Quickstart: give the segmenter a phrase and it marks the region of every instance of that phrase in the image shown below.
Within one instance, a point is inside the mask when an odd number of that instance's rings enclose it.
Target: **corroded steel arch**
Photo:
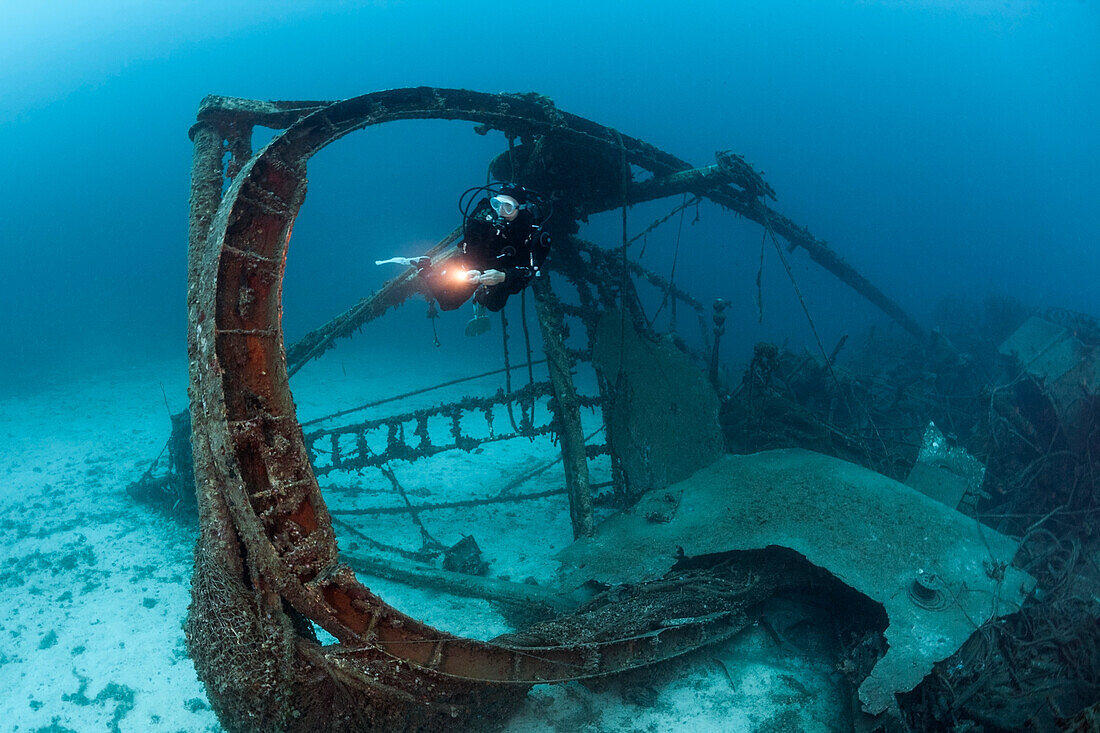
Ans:
[[[331,520],[310,464],[288,384],[281,320],[281,291],[289,236],[306,191],[306,165],[312,154],[355,129],[400,119],[448,119],[474,121],[515,135],[553,132],[616,147],[630,162],[659,174],[687,165],[639,140],[558,110],[544,98],[419,88],[381,92],[329,104],[318,104],[244,164],[223,197],[205,238],[192,239],[188,289],[190,380],[195,464],[201,523],[188,628],[189,649],[223,725],[233,730],[315,730],[433,728],[457,725],[509,708],[531,684],[611,673],[668,658],[728,632],[729,621],[722,617],[667,628],[644,637],[571,647],[518,648],[454,637],[395,610],[369,591],[339,559]],[[323,647],[314,641],[310,621],[335,636],[340,644]],[[221,181],[207,170],[207,189]],[[202,144],[217,144],[220,162],[220,134]],[[193,228],[207,229],[207,222],[192,220]]]

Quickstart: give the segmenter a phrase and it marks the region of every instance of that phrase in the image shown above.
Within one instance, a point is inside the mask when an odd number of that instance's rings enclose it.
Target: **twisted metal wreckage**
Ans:
[[[673,284],[626,258],[625,216],[629,205],[676,194],[706,199],[766,227],[850,285],[915,336],[922,328],[822,242],[765,204],[774,192],[740,156],[719,152],[716,164],[698,169],[638,139],[562,111],[545,97],[412,87],[335,102],[262,102],[216,97],[204,99],[191,132],[194,148],[190,225],[188,302],[192,441],[201,530],[196,555],[187,644],[221,723],[229,730],[436,730],[486,726],[505,717],[534,685],[604,676],[644,667],[731,637],[748,623],[746,610],[784,587],[843,593],[835,574],[886,609],[889,619],[873,621],[890,642],[860,672],[859,699],[866,713],[890,712],[894,693],[912,689],[934,663],[952,654],[972,630],[968,620],[1011,612],[1022,600],[1029,578],[1006,566],[1016,545],[989,529],[979,538],[965,518],[883,477],[835,459],[784,451],[722,459],[714,396],[704,376],[722,335],[720,307],[709,330],[703,305]],[[545,276],[535,285],[535,304],[550,380],[497,396],[304,435],[287,378],[334,343],[419,291],[414,272],[407,272],[288,349],[284,347],[280,319],[281,289],[291,229],[304,198],[309,157],[351,131],[406,118],[460,120],[505,133],[510,149],[496,160],[494,173],[551,194],[555,198],[553,272],[557,293]],[[395,610],[361,584],[337,551],[333,520],[319,489],[317,473],[427,456],[440,451],[552,430],[560,445],[576,543],[563,558],[576,582],[637,583],[631,599],[604,594],[584,606],[543,595],[569,618],[489,643],[449,635]],[[613,379],[655,357],[679,365],[702,397],[682,425],[695,425],[690,451],[672,450],[661,473],[637,457],[627,421],[647,416],[625,402]],[[697,361],[633,335],[650,333],[631,275],[696,312],[711,354]],[[601,528],[594,527],[588,460],[599,453],[610,456],[618,502],[637,506]],[[622,208],[625,232],[621,249],[605,249],[579,239],[576,222],[598,212]],[[570,371],[578,358],[602,368],[598,397],[579,396]],[[943,536],[891,543],[889,532],[899,532],[896,512],[906,512],[909,524],[941,527]],[[586,444],[579,413],[585,407],[603,410],[605,445]],[[848,546],[836,530],[855,513],[878,543]],[[660,530],[627,555],[648,556],[633,577],[611,559],[635,538]],[[511,432],[493,430],[493,409],[505,403],[522,411]],[[566,317],[580,320],[590,348],[579,351],[565,346]],[[725,557],[704,583],[681,556]],[[818,517],[768,515],[777,503],[811,502]],[[488,437],[463,435],[463,415],[481,412],[488,420]],[[441,416],[451,421],[451,443],[432,443],[428,420]],[[251,132],[256,125],[283,130],[260,152],[251,151]],[[526,405],[547,397],[553,421],[535,426]],[[913,558],[941,566],[947,576],[935,582],[920,574]],[[365,437],[374,429],[387,433],[385,451],[372,453]],[[429,253],[442,259],[461,233],[455,230]],[[843,475],[850,492],[841,496],[821,476]],[[559,297],[561,278],[576,289],[577,306]],[[785,485],[769,508],[755,499]],[[320,645],[314,624],[339,640]],[[981,562],[991,552],[1000,564],[994,573]],[[693,520],[675,508],[698,504]],[[940,601],[953,594],[954,616]],[[695,483],[681,481],[708,464]],[[725,519],[704,523],[707,510]],[[754,484],[751,497],[735,487]],[[868,564],[879,572],[858,578]]]

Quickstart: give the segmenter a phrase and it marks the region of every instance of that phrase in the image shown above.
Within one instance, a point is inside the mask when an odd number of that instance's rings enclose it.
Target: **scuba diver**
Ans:
[[[510,184],[493,184],[469,189],[460,196],[459,207],[463,217],[463,239],[457,246],[458,253],[443,263],[433,265],[430,257],[406,258],[397,257],[375,262],[379,264],[391,263],[417,266],[419,278],[443,311],[455,310],[473,296],[475,316],[466,329],[467,335],[477,335],[489,329],[489,321],[484,310],[496,312],[503,308],[509,296],[520,292],[537,276],[550,248],[550,236],[543,228],[552,214],[550,202],[540,195],[521,186]],[[480,193],[484,195],[471,210],[474,201]]]

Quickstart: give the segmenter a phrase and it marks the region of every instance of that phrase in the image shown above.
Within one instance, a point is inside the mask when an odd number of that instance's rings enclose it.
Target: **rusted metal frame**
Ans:
[[[422,88],[378,92],[331,105],[320,112],[330,124],[328,139],[323,144],[355,128],[400,119],[439,119],[462,120],[480,123],[482,130],[497,129],[510,136],[535,135],[553,131],[581,140],[594,140],[603,144],[613,140],[618,150],[618,143],[611,129],[585,119],[557,110],[548,100],[531,95],[489,94],[465,90]],[[630,162],[647,169],[662,167],[677,169],[691,166],[678,165],[675,158],[640,140],[622,135],[623,144]],[[322,141],[311,140],[309,144]]]
[[[669,297],[681,301],[690,307],[696,312],[701,329],[703,342],[705,347],[709,346],[710,336],[705,317],[706,309],[702,303],[685,291],[656,273],[649,270],[636,261],[627,259],[627,267],[630,272],[640,277]],[[571,238],[571,243],[577,250],[587,252],[590,257],[599,258],[609,267],[619,267],[619,260],[609,251],[593,243],[575,236]]]
[[[380,289],[322,326],[308,333],[287,349],[288,376],[292,376],[311,360],[319,356],[332,347],[337,339],[351,336],[356,331],[391,309],[400,305],[421,289],[416,269],[410,269],[384,283]],[[460,226],[448,234],[425,254],[439,264],[451,259],[456,253],[445,249],[461,238],[462,231]]]
[[[583,431],[580,418],[580,404],[572,376],[573,361],[565,348],[563,316],[547,275],[534,281],[536,315],[540,326],[554,396],[553,407],[557,432],[562,454],[574,538],[591,536],[594,531],[593,504]]]
[[[455,402],[332,428],[323,428],[304,435],[305,442],[310,453],[315,475],[322,475],[338,470],[351,470],[368,467],[377,467],[396,459],[413,461],[455,449],[472,450],[481,444],[546,434],[551,430],[551,425],[518,427],[511,433],[495,433],[492,424],[492,411],[494,407],[532,400],[550,395],[552,390],[548,381],[523,386],[511,394],[500,391],[488,397],[471,397]],[[458,427],[460,414],[481,412],[489,424],[489,437],[477,438],[461,434]],[[444,416],[451,419],[453,441],[448,444],[434,444],[427,432],[428,419]],[[390,429],[387,447],[381,452],[372,451],[367,445],[367,433],[382,427]],[[354,436],[357,454],[345,458],[339,451],[339,439],[343,436]],[[328,466],[318,466],[316,458],[326,452],[318,445],[327,438],[331,443]],[[405,425],[416,423],[415,434],[421,439],[415,447],[404,440]],[[595,400],[581,398],[582,405],[590,406]]]
[[[224,172],[222,160],[222,133],[216,124],[201,122],[194,125],[189,132],[193,145],[193,154],[189,202],[188,295],[189,303],[197,294],[205,242],[221,200]],[[239,577],[243,572],[240,545],[235,533],[224,529],[231,526],[224,497],[212,491],[203,491],[204,486],[198,485],[198,508],[204,543],[212,548],[209,560],[225,568],[225,572],[232,577]],[[196,467],[212,463],[214,450],[206,432],[192,431],[193,462]],[[193,369],[189,386],[192,407],[201,396]],[[194,339],[189,339],[189,357],[192,364],[198,356]]]
[[[560,683],[606,676],[609,670],[628,670],[658,664],[704,646],[728,640],[745,628],[750,623],[744,615],[734,612],[718,612],[708,616],[688,619],[682,623],[658,628],[627,638],[571,645],[515,647],[514,665],[510,668],[486,668],[486,672],[493,675],[480,678],[448,672],[450,668],[475,666],[481,643],[461,638],[441,638],[434,644],[421,644],[403,639],[378,638],[370,648],[347,646],[337,652],[342,660],[376,661],[379,650],[396,664],[412,664],[422,673],[463,682],[479,682],[496,685],[502,681],[525,685]],[[547,671],[560,673],[547,675]]]
[[[301,427],[322,423],[336,418],[391,402],[399,401],[440,389],[502,373],[505,369],[501,368],[462,377],[399,394],[393,395],[332,413],[300,423]],[[507,369],[516,370],[523,368],[528,368],[545,363],[545,358],[526,363],[513,365]]]
[[[915,337],[922,339],[926,337],[926,331],[895,302],[888,297],[824,242],[765,204],[762,200],[730,186],[730,176],[719,164],[694,169],[684,161],[678,161],[678,170],[667,170],[650,180],[632,184],[627,193],[627,200],[631,204],[686,192],[707,198],[720,206],[771,229],[786,240],[792,247],[804,249],[811,259],[868,300]],[[606,201],[592,205],[590,214],[615,208],[616,202]]]
[[[296,212],[304,184],[304,168],[295,176],[294,166],[278,161],[262,161],[262,154],[253,159],[230,187],[206,248],[194,258],[190,291],[193,404],[198,446],[210,439],[210,456],[195,456],[199,493],[224,496],[232,520],[229,530],[238,532],[247,548],[254,581],[268,584],[317,623],[350,639],[370,625],[372,619],[389,616],[388,609],[375,607],[369,592],[357,590],[353,573],[339,567],[329,519],[314,482],[306,478],[305,493],[294,472],[309,473],[299,431],[285,431],[286,424],[295,423],[289,392],[270,379],[280,371],[280,355],[269,339],[243,333],[255,329],[226,328],[226,322],[244,320],[256,325],[278,322],[277,287],[291,220],[280,221],[262,212],[251,212],[240,190],[253,182],[256,165],[265,167],[255,178],[289,203],[287,210]],[[261,297],[251,296],[243,309],[239,291],[264,291]],[[281,509],[296,499],[303,500],[286,514],[267,510]],[[240,257],[234,251],[260,253],[260,260]],[[264,501],[271,488],[282,494],[275,502]],[[261,271],[255,263],[271,262],[270,271]],[[251,430],[239,428],[252,422]],[[219,246],[232,243],[232,250]]]
[[[373,452],[366,456],[358,455],[340,458],[339,463],[326,466],[314,466],[314,474],[320,477],[336,471],[342,471],[381,467],[391,461],[400,460],[412,462],[454,450],[462,450],[469,451],[482,445],[506,441],[522,437],[526,438],[547,435],[554,429],[549,425],[535,427],[528,431],[520,431],[505,433],[499,433],[490,437],[474,439],[467,443],[452,442],[448,444],[434,444],[414,447],[403,442],[377,453]],[[323,452],[314,448],[318,455]]]
[[[464,597],[478,598],[520,606],[532,606],[559,614],[574,610],[580,602],[563,593],[540,586],[443,570],[426,565],[397,561],[387,557],[375,557],[354,553],[349,559],[351,566],[358,572],[372,576],[402,582],[421,588],[436,589]],[[553,494],[564,493],[561,489]]]
[[[472,397],[462,402],[445,404],[402,415],[384,417],[357,424],[312,431],[305,436],[314,473],[319,477],[335,471],[344,471],[380,467],[392,460],[414,461],[435,456],[449,450],[470,450],[494,442],[548,435],[553,428],[550,424],[537,426],[530,423],[529,419],[509,433],[496,433],[489,425],[489,436],[484,438],[465,436],[455,437],[450,444],[438,444],[420,433],[421,427],[426,427],[428,418],[439,416],[453,417],[460,411],[481,412],[488,416],[492,406],[514,404],[527,405],[533,398],[550,395],[553,391],[548,381],[522,387],[512,394],[498,394],[491,397]],[[380,427],[390,428],[386,449],[375,452],[366,446],[366,433]],[[581,407],[592,408],[603,405],[603,398],[598,396],[577,395],[576,400]],[[405,441],[404,428],[410,423],[417,423],[416,435],[420,436],[419,446],[412,446]],[[338,448],[341,437],[354,437],[355,443],[354,452],[347,456]],[[606,445],[586,444],[587,456],[602,455],[607,451]],[[318,466],[318,457],[329,455],[329,466]],[[322,441],[328,439],[331,449],[327,451],[322,448]]]
[[[581,257],[581,248],[576,245],[584,240],[570,235],[565,247],[557,249],[558,255],[554,264],[554,270],[564,275],[577,291],[580,305],[576,315],[584,327],[590,350],[594,343],[597,324],[597,315],[603,307],[611,307],[615,298],[606,288],[607,280],[597,271],[594,277],[592,268],[587,267]],[[619,505],[625,505],[629,492],[619,456],[612,443],[611,435],[607,435],[604,445],[605,452],[610,457],[613,493],[619,500]],[[599,391],[602,425],[608,425],[608,410],[611,403],[609,386],[603,376],[597,373],[597,386]],[[588,458],[595,457],[589,452]],[[598,292],[593,296],[593,288]],[[564,312],[566,306],[561,305]]]
[[[225,472],[216,467],[230,452],[228,430],[218,429],[223,401],[219,393],[217,364],[211,353],[214,319],[205,316],[214,312],[214,290],[210,282],[213,252],[206,241],[219,206],[224,172],[222,165],[223,134],[216,124],[200,122],[190,130],[195,149],[192,176],[188,266],[189,275],[188,300],[190,323],[188,346],[190,369],[189,391],[193,426],[192,445],[200,529],[192,581],[192,606],[186,628],[189,650],[202,679],[216,683],[222,650],[246,647],[255,636],[253,629],[242,631],[211,623],[205,618],[245,604],[254,617],[286,620],[280,597],[258,578],[251,557],[246,558],[248,541],[243,537],[233,513],[233,500],[219,489]],[[220,714],[235,715],[235,707],[243,702],[250,707],[250,716],[262,724],[287,717],[289,700],[255,700],[241,686],[227,686],[223,695],[211,700]],[[266,639],[271,655],[281,655],[286,647],[280,643],[285,637]]]
[[[648,144],[592,122],[558,110],[545,98],[534,95],[494,95],[508,101],[497,114],[488,114],[485,94],[470,91],[419,88],[414,90],[394,90],[368,96],[403,97],[410,92],[418,92],[431,97],[433,109],[422,113],[400,113],[386,109],[386,99],[379,100],[380,114],[390,113],[393,118],[475,119],[473,115],[464,117],[454,105],[483,106],[477,120],[486,128],[501,129],[508,137],[556,130],[625,154],[628,162],[651,171],[655,178],[631,185],[627,193],[627,202],[631,204],[684,192],[693,192],[737,213],[772,228],[793,246],[805,249],[812,259],[865,297],[915,336],[924,337],[924,330],[896,304],[861,275],[823,242],[766,205],[754,195],[755,190],[735,189],[729,185],[734,180],[745,183],[731,174],[730,166],[718,164],[697,168]],[[306,111],[319,109],[323,102],[261,102],[209,96],[209,115],[245,115],[256,124],[279,125]],[[622,201],[609,201],[589,206],[589,214],[616,208]],[[339,125],[331,123],[332,135],[344,134]],[[300,368],[300,364],[295,357],[290,361]],[[356,327],[342,331],[344,336]]]
[[[419,89],[368,95],[318,111],[288,129],[246,165],[224,198],[206,244],[194,259],[189,301],[195,429],[211,441],[211,456],[195,465],[200,492],[223,495],[230,511],[219,531],[237,531],[248,550],[251,577],[338,638],[364,649],[363,656],[377,661],[379,649],[395,655],[395,660],[450,679],[527,684],[538,679],[568,679],[577,650],[550,650],[538,654],[452,637],[394,610],[364,588],[338,560],[331,523],[309,464],[290,398],[278,324],[282,271],[290,229],[305,192],[305,160],[327,143],[356,128],[394,119],[427,117],[463,119],[479,116],[501,123],[513,120],[506,111],[483,114],[446,108],[446,100],[426,105],[426,96],[439,97],[439,90]],[[623,665],[632,666],[638,661],[624,641],[619,648]],[[447,645],[448,654],[436,654],[427,641]],[[283,204],[274,208],[254,203],[264,198]],[[229,424],[253,424],[248,430],[229,430]],[[613,666],[601,666],[592,673],[611,672]],[[498,99],[490,95],[474,95],[482,101]]]
[[[334,101],[273,101],[255,100],[215,95],[207,95],[200,103],[197,118],[201,121],[215,122],[219,124],[227,121],[240,122],[252,126],[258,125],[275,129],[284,129],[295,123],[305,116],[317,110],[332,105]]]
[[[224,134],[217,124],[201,122],[194,125],[189,132],[193,145],[193,154],[189,203],[189,249],[200,249],[208,234],[210,226],[221,200],[222,184],[225,176],[222,161],[222,149]]]
[[[458,401],[384,417],[372,419],[333,428],[322,428],[305,434],[305,441],[312,442],[328,435],[366,432],[383,426],[404,424],[442,415],[448,416],[457,411],[468,412],[483,411],[489,408],[533,397],[543,397],[551,394],[550,384],[546,382],[537,382],[532,385],[525,385],[510,393],[500,392],[486,397],[468,397]]]
[[[301,119],[245,165],[230,187],[204,245],[192,250],[188,299],[196,469],[204,525],[198,557],[241,568],[240,546],[248,548],[246,584],[258,594],[254,612],[273,619],[284,618],[284,601],[346,643],[347,647],[317,647],[300,639],[292,644],[302,663],[324,670],[317,660],[340,658],[342,671],[378,693],[421,704],[427,696],[442,701],[441,710],[461,711],[445,704],[473,692],[486,696],[502,693],[501,681],[525,686],[535,681],[573,679],[633,667],[696,648],[728,631],[729,619],[706,620],[592,648],[509,648],[453,637],[397,612],[361,586],[336,553],[331,521],[309,465],[288,388],[278,310],[289,230],[305,193],[305,161],[323,146],[356,128],[398,119],[464,119],[513,134],[535,135],[552,130],[611,146],[656,175],[688,167],[660,150],[561,112],[540,98],[421,88],[384,92],[330,105]],[[653,639],[660,639],[660,653],[653,654]],[[201,674],[215,673],[195,660]],[[342,665],[353,658],[366,666]]]
[[[632,188],[630,195],[641,200],[688,191],[707,198],[721,206],[771,229],[794,247],[804,249],[813,261],[828,271],[877,307],[912,335],[920,339],[926,338],[926,331],[897,304],[868,280],[823,241],[816,238],[810,232],[768,206],[759,199],[745,196],[724,184],[725,173],[718,164],[702,168],[677,172],[661,178],[636,184]]]
[[[566,493],[566,489],[552,489],[528,494],[508,494],[491,496],[482,498],[414,505],[415,511],[422,512],[481,506],[502,503],[513,503],[541,499]],[[334,516],[356,516],[397,515],[409,513],[409,508],[402,506],[388,506],[386,507],[370,507],[333,511]]]
[[[624,278],[619,270],[620,260],[596,245],[574,236],[570,236],[565,247],[560,249],[556,266],[577,289],[580,305],[576,310],[560,306],[565,311],[575,310],[574,314],[584,326],[589,345],[589,360],[601,311],[618,307],[620,301],[634,304],[633,319],[639,326],[648,329],[648,324],[642,324],[644,317],[633,282],[628,278]],[[611,460],[612,484],[620,506],[625,506],[629,501],[631,491],[617,451],[609,434],[603,447]],[[608,425],[608,410],[612,402],[612,386],[604,376],[597,373],[603,424]],[[620,298],[616,290],[610,287],[610,283],[619,283],[621,287],[629,287],[630,291],[625,298]],[[584,251],[590,261],[586,264],[580,256]],[[594,287],[596,296],[591,293]],[[589,451],[590,458],[595,456]]]
[[[708,198],[721,206],[760,223],[770,223],[774,230],[794,246],[804,248],[811,258],[862,295],[919,339],[925,335],[923,329],[897,305],[822,242],[807,231],[760,202],[728,186],[729,176],[718,164],[680,171],[631,185],[626,198],[631,205],[680,193],[691,193]],[[350,336],[362,326],[400,304],[419,290],[414,271],[410,270],[388,281],[381,289],[342,314],[305,336],[286,350],[291,376],[308,362],[330,348],[336,339]],[[699,314],[704,341],[710,339],[705,320],[705,308],[689,294],[632,260],[628,265],[630,270],[670,296],[688,304]],[[427,253],[443,262],[455,253],[445,253],[447,246],[460,238],[462,231],[458,227]],[[587,216],[619,207],[619,203],[603,202],[588,209]],[[573,237],[574,243],[598,249],[595,245]]]

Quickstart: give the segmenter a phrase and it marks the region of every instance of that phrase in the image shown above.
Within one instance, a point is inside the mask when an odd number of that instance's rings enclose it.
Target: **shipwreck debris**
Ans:
[[[443,554],[443,570],[477,576],[485,575],[488,569],[488,564],[484,561],[480,548],[472,535],[467,535],[452,546],[446,549]]]
[[[1036,591],[1020,612],[982,626],[956,653],[942,662],[911,692],[898,697],[908,730],[952,729],[978,725],[997,730],[1049,730],[1100,695],[1100,546],[1095,528],[1100,520],[1100,476],[1096,463],[1100,416],[1087,381],[1080,382],[1077,409],[1060,412],[1055,406],[1058,391],[1046,394],[1052,375],[1067,374],[1090,362],[1100,341],[1096,319],[1064,311],[1032,311],[1010,299],[992,298],[981,304],[952,299],[938,307],[937,325],[929,342],[915,343],[873,331],[846,352],[850,358],[836,367],[839,384],[825,378],[821,361],[767,344],[759,346],[740,387],[723,402],[722,420],[730,451],[743,452],[786,446],[810,447],[855,462],[901,480],[925,470],[916,465],[930,419],[944,431],[943,448],[973,457],[940,478],[954,482],[954,497],[969,484],[958,510],[1003,533],[1022,538],[1015,564],[1038,580]],[[1036,369],[1063,348],[1060,367],[1044,371]],[[992,562],[986,571],[996,578],[1005,566]]]
[[[1033,315],[1000,346],[1001,353],[1015,358],[1023,371],[1038,385],[1054,410],[1072,449],[1079,450],[1090,447],[1077,441],[1088,440],[1090,436],[1081,435],[1074,427],[1088,421],[1100,397],[1100,357],[1095,346],[1087,346],[1068,328]]]
[[[985,466],[962,447],[956,444],[941,432],[934,422],[930,422],[925,431],[917,459],[904,483],[952,508],[957,508],[968,495],[974,501],[981,490],[986,470]]]
[[[899,483],[855,465],[803,450],[778,450],[746,456],[727,456],[669,489],[645,494],[633,508],[607,520],[593,538],[575,543],[559,554],[566,566],[562,584],[571,589],[591,580],[614,586],[662,576],[675,564],[678,552],[690,557],[735,550],[763,549],[772,546],[788,547],[884,607],[890,623],[884,632],[889,649],[858,688],[864,711],[878,715],[894,706],[894,694],[909,691],[924,679],[935,663],[950,656],[973,634],[976,626],[1019,609],[1034,580],[1008,565],[1017,551],[1017,543]],[[647,522],[645,514],[655,507],[664,510],[669,492],[677,496],[676,512],[664,523]],[[999,577],[991,577],[986,568],[992,562],[1004,569]],[[914,581],[920,582],[916,601],[911,591]]]
[[[607,674],[672,657],[729,632],[725,618],[703,618],[658,630],[645,641],[618,638],[601,644],[532,649],[462,639],[437,631],[389,607],[358,582],[337,551],[332,522],[318,486],[287,383],[289,369],[280,326],[281,283],[291,228],[305,195],[307,161],[320,149],[355,129],[399,119],[462,119],[533,144],[566,141],[619,160],[623,186],[610,202],[564,202],[563,211],[590,212],[697,186],[701,178],[689,175],[645,191],[630,189],[629,165],[638,166],[662,181],[692,168],[688,164],[637,139],[561,111],[536,95],[498,95],[424,87],[380,92],[339,102],[256,102],[215,97],[205,99],[190,135],[194,141],[188,283],[190,390],[200,525],[187,644],[219,718],[228,729],[338,730],[452,728],[485,723],[512,708],[532,683]],[[742,189],[729,176],[708,180],[700,194],[782,235],[917,334],[921,329],[896,306],[822,243],[759,200],[760,182],[738,166]],[[588,534],[591,520],[583,440],[576,432],[576,395],[569,375],[570,357],[565,350],[548,356],[577,534]],[[405,275],[305,345],[293,368],[410,294],[413,280]],[[256,124],[286,129],[258,153],[251,154],[251,130]],[[338,644],[321,646],[312,635],[312,623],[337,638]],[[545,343],[555,344],[553,318],[540,313]]]
[[[170,415],[171,432],[161,454],[150,465],[140,478],[127,486],[127,493],[134,499],[165,511],[171,516],[192,521],[197,512],[191,441],[191,419],[189,409]]]
[[[603,381],[611,385],[609,403],[605,410],[609,442],[615,446],[629,485],[638,492],[664,487],[681,480],[717,459],[723,453],[723,438],[718,420],[719,398],[703,372],[689,357],[667,340],[653,341],[638,333],[621,311],[610,309],[600,318],[593,350],[593,362]]]
[[[766,417],[781,445],[812,445],[899,477],[911,469],[916,455],[897,449],[932,419],[954,434],[979,423],[956,407],[931,416],[921,389],[964,371],[966,356],[938,334],[930,349],[922,328],[821,241],[768,206],[776,192],[736,153],[718,153],[716,165],[697,168],[642,141],[559,110],[545,97],[420,88],[389,90],[339,102],[260,102],[214,97],[204,100],[195,126],[188,286],[191,416],[201,533],[196,555],[188,645],[219,718],[228,730],[445,730],[487,726],[509,714],[532,684],[604,677],[659,663],[738,633],[765,598],[793,584],[819,589],[835,576],[885,608],[887,649],[868,636],[851,652],[864,710],[881,713],[961,645],[973,628],[1018,608],[1031,580],[1010,564],[1014,541],[984,529],[990,547],[973,542],[980,525],[900,484],[842,462],[798,450],[750,458],[718,457],[742,438],[757,441]],[[535,382],[528,338],[528,385],[499,394],[344,426],[323,425],[303,434],[286,380],[311,359],[419,291],[411,270],[284,350],[279,314],[283,269],[292,224],[304,199],[307,162],[316,151],[353,130],[395,119],[462,119],[505,134],[509,148],[491,164],[495,172],[555,194],[555,254],[533,293],[551,380]],[[633,553],[639,566],[606,573],[594,566],[579,570],[611,585],[594,597],[337,552],[333,522],[316,481],[324,472],[424,458],[446,450],[472,450],[487,442],[551,433],[560,440],[577,553],[609,554],[593,548],[633,521],[655,542]],[[686,195],[677,212],[706,198],[783,237],[886,312],[942,365],[903,384],[869,385],[834,363],[842,341],[824,363],[761,344],[740,390],[718,401],[717,353],[725,316],[627,256],[626,207],[671,194]],[[532,609],[539,626],[489,643],[447,635],[393,609],[358,582],[354,568],[449,589],[464,583],[481,595]],[[702,330],[702,351],[657,337],[642,308],[635,286],[651,286],[694,312]],[[597,530],[588,460],[606,454],[612,463],[611,499],[622,508],[650,489],[637,507]],[[577,220],[621,208],[625,225],[621,247],[611,250],[577,238]],[[601,410],[605,443],[595,445],[580,429],[581,409]],[[598,395],[580,394],[572,372],[581,362],[596,366]],[[263,151],[251,153],[251,131],[256,124],[283,129]],[[720,489],[725,510],[716,520],[693,497]],[[431,439],[429,417],[451,419],[449,439]],[[363,450],[369,430],[387,433],[385,452]],[[484,415],[488,435],[465,433],[463,417]],[[492,421],[497,406],[519,408],[508,429]],[[681,375],[647,391],[656,365]],[[431,256],[445,259],[458,230],[442,238]],[[564,335],[579,321],[586,339],[578,349]],[[670,418],[677,426],[678,445],[661,443]],[[536,399],[548,407],[549,422],[534,421]],[[317,627],[337,638],[337,644],[319,644]],[[1069,399],[1063,413],[1080,419],[1079,404]],[[916,650],[916,633],[928,633],[934,642]],[[431,511],[405,500],[404,514]],[[387,522],[385,509],[361,512]],[[740,553],[736,563],[713,554]]]

